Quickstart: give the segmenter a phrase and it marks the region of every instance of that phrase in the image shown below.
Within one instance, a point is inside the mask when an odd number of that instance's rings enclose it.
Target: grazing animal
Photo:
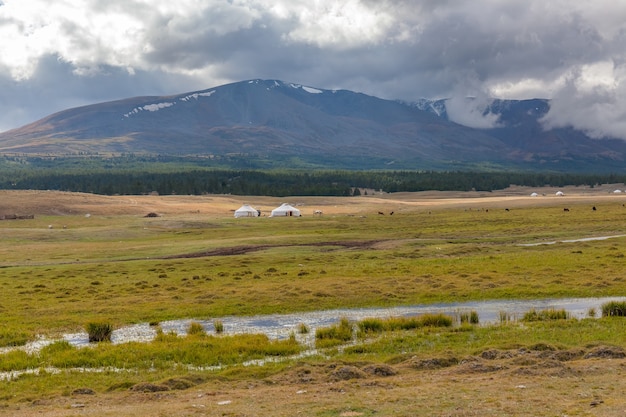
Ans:
[[[507,208],[505,208],[505,211],[508,211],[506,212],[511,211]]]
[[[568,212],[570,211],[569,208],[564,208],[563,211]]]
[[[380,215],[384,215],[384,213],[379,211],[378,214]]]
[[[594,211],[596,211],[597,210],[595,206],[593,206],[592,209]]]
[[[392,211],[391,210],[390,215],[393,215],[394,213],[394,211]]]

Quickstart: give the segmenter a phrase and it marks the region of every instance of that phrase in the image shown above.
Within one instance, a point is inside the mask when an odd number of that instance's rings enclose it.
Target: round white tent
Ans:
[[[259,211],[247,204],[245,204],[235,211],[234,216],[235,218],[246,217],[258,217],[259,215]]]
[[[534,192],[529,195],[532,197],[537,197],[538,195],[538,193]]]
[[[271,211],[271,213],[270,217],[282,217],[280,216],[287,217],[293,216],[297,217],[301,216],[301,214],[300,210],[292,206],[287,203],[283,203],[282,205],[275,209]]]
[[[565,194],[561,191],[558,191],[554,194],[557,196],[562,196]]]

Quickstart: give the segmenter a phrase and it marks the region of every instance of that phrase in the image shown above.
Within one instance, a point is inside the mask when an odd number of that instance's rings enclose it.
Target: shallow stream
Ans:
[[[224,334],[265,334],[272,339],[284,339],[295,333],[301,343],[313,346],[316,328],[329,326],[337,323],[344,317],[354,322],[368,318],[382,318],[404,316],[416,316],[424,314],[446,314],[454,316],[460,313],[474,311],[478,313],[481,324],[491,324],[499,322],[503,313],[514,320],[521,318],[528,310],[564,309],[574,318],[587,318],[591,310],[595,311],[598,318],[601,314],[601,308],[604,303],[611,301],[626,301],[626,297],[608,297],[604,298],[574,298],[531,300],[512,300],[478,301],[459,303],[445,303],[399,307],[379,308],[340,309],[288,314],[279,314],[244,317],[231,316],[218,318],[224,325]],[[148,342],[156,336],[157,328],[146,323],[124,327],[116,330],[112,334],[112,343],[123,343],[131,341]],[[160,328],[166,333],[173,332],[179,335],[185,335],[192,321],[201,324],[207,333],[215,333],[214,319],[182,319],[160,322]],[[63,339],[76,346],[88,346],[88,337],[86,333],[66,334]],[[302,325],[306,325],[310,332],[305,335],[299,335],[298,328]]]

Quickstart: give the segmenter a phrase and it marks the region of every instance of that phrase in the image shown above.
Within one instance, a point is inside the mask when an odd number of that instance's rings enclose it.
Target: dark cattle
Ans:
[[[380,215],[384,215],[384,213],[379,211],[378,214]]]
[[[390,215],[393,215],[395,213],[392,211],[391,210]]]
[[[593,206],[592,209],[594,211],[596,211],[597,210],[595,206]]]
[[[571,211],[567,208],[564,208],[563,211],[567,212]]]
[[[508,211],[506,212],[511,211],[507,208],[505,208],[505,211]]]

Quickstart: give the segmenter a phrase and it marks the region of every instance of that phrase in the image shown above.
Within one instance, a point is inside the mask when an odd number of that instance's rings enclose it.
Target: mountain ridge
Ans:
[[[383,99],[347,90],[329,90],[276,80],[257,79],[238,82],[197,91],[165,96],[144,96],[88,105],[61,111],[29,124],[0,134],[0,153],[47,154],[95,154],[134,153],[173,155],[206,155],[241,154],[264,158],[293,157],[321,162],[329,167],[375,169],[391,166],[407,169],[443,169],[492,166],[505,168],[558,165],[581,169],[610,165],[618,168],[626,159],[626,143],[619,140],[596,140],[572,129],[543,130],[539,119],[549,110],[549,100],[494,100],[483,111],[483,115],[497,115],[499,123],[489,129],[468,127],[453,121],[449,114],[447,100],[421,100],[411,103]]]

